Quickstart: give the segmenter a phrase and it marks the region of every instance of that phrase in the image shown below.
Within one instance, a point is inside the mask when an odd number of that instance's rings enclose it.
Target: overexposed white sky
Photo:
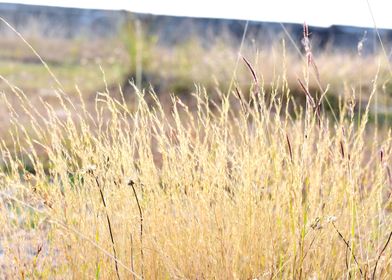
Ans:
[[[89,0],[5,0],[7,1],[0,0],[0,2],[9,2],[56,6],[107,9],[124,9],[135,12],[158,14],[188,16],[222,18],[245,19],[260,21],[287,22],[300,23],[305,22],[310,25],[321,26],[329,26],[333,24],[359,26],[370,27],[374,27],[373,21],[369,9],[367,1],[369,1],[378,28],[392,28],[392,0],[237,0],[238,1],[227,0],[126,0],[97,1]]]

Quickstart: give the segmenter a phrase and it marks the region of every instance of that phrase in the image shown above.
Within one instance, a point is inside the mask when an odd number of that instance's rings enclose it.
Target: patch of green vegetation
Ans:
[[[153,47],[157,44],[158,38],[156,35],[151,35],[144,32],[143,28],[144,28],[138,20],[129,19],[123,26],[120,32],[120,38],[124,45],[129,57],[130,61],[128,69],[129,76],[135,76],[139,75],[143,72],[148,72],[151,63],[153,58]],[[135,78],[141,78],[140,76]]]
[[[368,121],[369,123],[373,124],[377,123],[378,125],[385,126],[392,124],[392,112],[388,113],[378,113],[378,114],[371,112],[370,114],[369,112]]]
[[[12,84],[23,89],[25,93],[42,92],[46,89],[49,91],[57,87],[55,82],[42,64],[31,63],[27,63],[19,61],[6,61],[0,65],[0,74]],[[62,84],[66,92],[70,94],[75,93],[75,85],[78,85],[82,93],[91,93],[105,88],[103,75],[98,64],[94,63],[90,63],[85,65],[77,64],[63,64],[49,65],[51,70]],[[120,63],[115,63],[111,64],[105,64],[101,65],[104,72],[105,78],[108,84],[122,84],[127,68],[126,66]],[[9,87],[4,83],[0,83],[0,89],[6,90]]]

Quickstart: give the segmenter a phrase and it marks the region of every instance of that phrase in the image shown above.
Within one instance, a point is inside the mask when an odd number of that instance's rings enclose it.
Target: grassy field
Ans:
[[[273,50],[253,51],[245,46],[237,57],[238,49],[218,45],[207,52],[195,44],[170,55],[169,50],[146,50],[134,70],[141,71],[148,81],[161,80],[167,84],[156,91],[130,86],[133,95],[119,94],[114,86],[126,71],[115,63],[102,64],[103,73],[92,65],[75,63],[48,65],[61,84],[55,82],[42,66],[22,59],[1,64],[4,131],[0,146],[2,165],[0,176],[0,278],[45,279],[367,279],[389,279],[392,275],[391,251],[392,191],[391,159],[392,141],[390,129],[377,118],[389,116],[390,80],[389,64],[384,55],[363,57],[358,54],[312,54],[309,49],[303,55],[286,53],[284,43]],[[30,83],[24,71],[38,75]],[[70,83],[66,77],[69,69],[75,77]],[[206,83],[205,87],[188,83],[193,80]],[[44,97],[38,98],[33,93],[44,90]],[[71,86],[76,83],[84,86],[83,91]]]

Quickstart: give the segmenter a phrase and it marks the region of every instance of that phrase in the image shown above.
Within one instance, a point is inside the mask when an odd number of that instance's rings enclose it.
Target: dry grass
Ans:
[[[136,103],[131,106],[123,99],[116,99],[107,92],[96,94],[94,109],[81,96],[77,103],[61,90],[55,96],[62,112],[61,117],[50,103],[42,99],[38,107],[21,90],[9,84],[9,94],[3,94],[3,105],[8,108],[12,146],[4,140],[0,148],[4,163],[0,178],[0,222],[2,229],[0,240],[0,277],[5,278],[26,278],[167,279],[330,279],[353,278],[387,279],[392,276],[390,241],[392,179],[390,170],[392,139],[390,132],[368,124],[369,101],[358,123],[353,106],[358,100],[350,90],[344,97],[336,120],[320,109],[322,98],[311,90],[311,58],[301,68],[300,85],[306,98],[304,106],[296,102],[290,92],[286,65],[268,89],[250,60],[244,59],[251,87],[249,91],[218,92],[218,98],[212,98],[200,87],[192,97],[193,110],[173,95],[170,104],[162,104],[154,93],[145,93],[136,89]],[[376,71],[374,81],[365,93],[369,100],[378,92],[378,77]],[[22,117],[29,121],[20,123]]]

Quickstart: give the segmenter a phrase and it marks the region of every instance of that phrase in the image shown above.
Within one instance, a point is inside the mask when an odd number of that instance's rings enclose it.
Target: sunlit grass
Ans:
[[[50,65],[51,74],[64,84],[50,82],[53,88],[36,97],[15,86],[25,81],[39,91],[51,76],[35,65],[6,63],[0,71],[4,86],[1,105],[5,110],[7,133],[0,142],[2,166],[0,174],[0,255],[1,277],[38,279],[69,278],[122,279],[308,279],[375,278],[388,279],[391,275],[391,204],[392,176],[390,170],[392,139],[389,128],[374,125],[373,100],[379,93],[389,94],[385,65],[370,63],[358,84],[350,71],[357,68],[358,57],[352,56],[350,70],[339,68],[331,75],[335,81],[342,75],[343,92],[331,85],[328,90],[329,74],[344,56],[320,57],[309,55],[305,62],[296,56],[259,53],[251,60],[244,56],[232,77],[235,60],[221,58],[219,67],[211,61],[220,54],[218,48],[204,54],[210,68],[196,65],[185,56],[174,56],[174,60],[154,60],[144,68],[155,73],[173,68],[168,80],[182,77],[207,79],[213,71],[228,64],[231,70],[217,73],[214,93],[194,85],[193,94],[181,99],[174,94],[165,99],[154,92],[133,87],[133,97],[113,94],[105,82],[119,79],[119,68],[104,65],[104,71],[89,65]],[[234,79],[232,91],[220,90],[218,76],[223,80]],[[94,98],[83,93],[90,90],[100,89]],[[82,88],[67,88],[70,83],[83,84]],[[196,46],[192,51],[200,56],[204,53]],[[74,82],[66,82],[72,72]]]
[[[191,111],[177,97],[163,108],[159,100],[147,104],[142,93],[138,91],[137,108],[129,109],[127,104],[113,99],[108,93],[98,94],[96,112],[87,111],[82,100],[74,105],[59,95],[66,117],[60,119],[47,103],[42,105],[47,111],[42,118],[29,105],[29,99],[19,95],[31,118],[29,133],[23,134],[25,124],[18,123],[18,116],[13,115],[15,151],[10,154],[2,147],[4,163],[1,182],[1,217],[3,228],[2,239],[4,274],[34,278],[73,277],[117,278],[116,265],[120,278],[141,277],[148,279],[177,278],[261,279],[340,278],[345,275],[357,278],[372,274],[379,254],[388,237],[391,221],[389,196],[391,185],[389,166],[392,143],[389,133],[366,128],[367,114],[359,123],[350,116],[350,107],[344,107],[337,122],[322,114],[319,120],[308,102],[304,112],[293,113],[286,110],[287,96],[292,103],[286,82],[276,83],[274,92],[251,90],[249,99],[232,94],[220,94],[218,104],[212,104],[208,94],[199,88],[193,98],[197,110]],[[379,260],[376,276],[389,277],[391,266],[390,249]],[[30,171],[26,170],[24,162],[30,162]],[[264,96],[273,94],[267,103]],[[44,166],[42,154],[48,162]]]

